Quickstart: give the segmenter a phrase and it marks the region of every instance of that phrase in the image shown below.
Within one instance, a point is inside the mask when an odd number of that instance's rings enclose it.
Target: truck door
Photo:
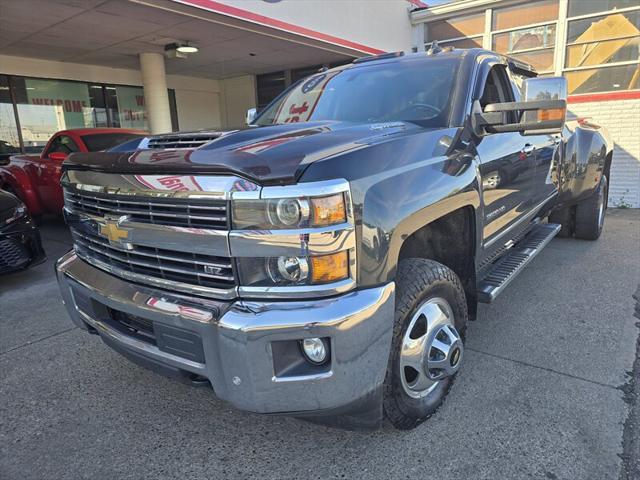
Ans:
[[[62,210],[63,202],[62,190],[60,186],[61,167],[64,157],[71,153],[79,151],[79,147],[71,137],[66,135],[57,135],[47,146],[40,157],[35,163],[35,171],[33,176],[41,200],[45,209],[53,213],[58,213]]]
[[[526,219],[532,204],[531,196],[535,172],[535,144],[528,138],[517,132],[487,134],[479,139],[476,146],[480,162],[484,221],[483,236],[484,247],[488,248],[495,243],[497,248],[512,238],[527,224]],[[483,108],[489,104],[515,101],[514,93],[504,64],[495,64],[488,69],[480,69],[480,84],[481,92],[474,103],[474,108]]]
[[[557,168],[561,160],[562,149],[561,134],[552,135],[544,134],[538,135],[530,135],[525,137],[528,143],[533,146],[533,152],[532,157],[535,164],[531,189],[531,196],[532,208],[540,207],[549,199],[554,196],[557,190],[553,175],[553,170]],[[509,75],[512,81],[512,86],[516,101],[525,101],[523,91],[524,77],[516,73],[509,71]]]

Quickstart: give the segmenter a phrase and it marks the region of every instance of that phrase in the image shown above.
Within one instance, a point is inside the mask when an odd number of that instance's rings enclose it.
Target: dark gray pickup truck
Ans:
[[[246,411],[306,417],[348,427],[377,427],[385,417],[397,428],[410,429],[427,419],[440,406],[463,362],[466,324],[476,316],[477,302],[491,302],[556,234],[595,241],[603,228],[613,144],[603,128],[583,120],[566,121],[566,84],[563,78],[538,78],[531,67],[483,49],[456,50],[434,47],[424,54],[388,54],[356,60],[352,64],[318,73],[290,87],[243,129],[227,132],[178,133],[145,138],[107,152],[72,154],[64,164],[65,215],[73,236],[75,248],[57,262],[57,273],[64,300],[75,323],[134,361],[193,384],[210,385],[217,396]]]

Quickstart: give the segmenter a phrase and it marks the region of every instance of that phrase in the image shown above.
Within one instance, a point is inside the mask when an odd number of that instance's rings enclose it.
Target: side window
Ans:
[[[60,135],[54,139],[45,155],[47,156],[52,153],[57,152],[61,152],[69,154],[75,152],[79,151],[79,149],[75,142],[69,137],[65,135]]]
[[[516,101],[514,94],[514,90],[505,65],[495,65],[490,70],[486,81],[482,95],[479,101],[483,111],[487,104],[498,103],[512,102]],[[510,122],[517,123],[519,114],[513,114],[514,118],[510,118]]]
[[[488,75],[480,101],[481,106],[483,110],[486,105],[494,103],[501,103],[514,101],[513,94],[508,76],[506,71],[506,67],[502,65],[496,65],[491,68]]]

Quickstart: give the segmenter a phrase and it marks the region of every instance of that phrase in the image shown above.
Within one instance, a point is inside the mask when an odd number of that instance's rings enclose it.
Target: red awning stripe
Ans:
[[[609,101],[631,99],[640,99],[640,90],[631,90],[627,91],[610,92],[589,94],[574,95],[568,96],[568,103],[583,103],[605,101]]]
[[[172,0],[179,3],[226,15],[259,24],[271,27],[288,32],[298,34],[313,39],[356,50],[364,53],[373,54],[378,54],[385,53],[385,51],[354,42],[331,35],[319,32],[300,26],[255,13],[243,9],[228,5],[212,0]]]

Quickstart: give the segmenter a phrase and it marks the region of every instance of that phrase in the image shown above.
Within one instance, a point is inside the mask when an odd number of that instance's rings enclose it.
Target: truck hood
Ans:
[[[65,162],[65,169],[86,169],[122,173],[187,174],[235,173],[262,184],[279,184],[294,183],[312,162],[339,155],[402,136],[425,131],[423,127],[407,122],[395,122],[368,124],[357,124],[345,122],[323,121],[249,128],[224,132],[209,132],[214,136],[219,134],[218,138],[196,149],[144,149],[131,152],[113,152],[73,153]]]

